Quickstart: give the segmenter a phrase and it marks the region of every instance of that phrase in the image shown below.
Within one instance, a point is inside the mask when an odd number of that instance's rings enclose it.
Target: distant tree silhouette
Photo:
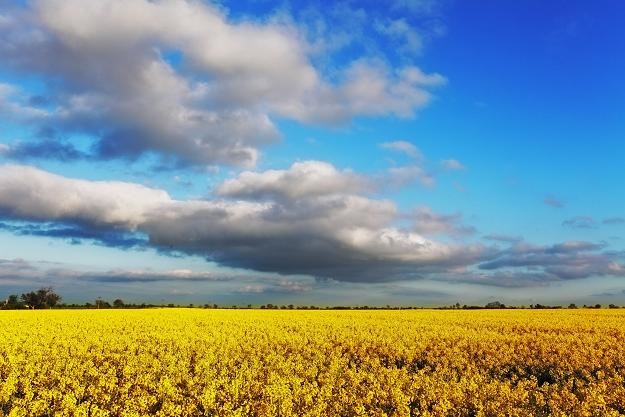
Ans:
[[[490,309],[496,309],[505,308],[505,305],[502,303],[498,301],[494,301],[492,302],[488,302],[490,303],[486,304],[485,308]]]
[[[9,295],[3,304],[0,304],[0,309],[11,310],[20,309],[24,307],[23,303],[22,303],[17,295],[13,294]]]
[[[36,291],[31,292],[21,295],[21,299],[26,306],[31,309],[51,308],[56,306],[62,299],[59,295],[55,293],[51,287],[43,288]]]

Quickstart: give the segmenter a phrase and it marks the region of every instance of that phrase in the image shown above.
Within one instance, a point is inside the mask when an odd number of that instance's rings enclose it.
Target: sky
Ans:
[[[625,157],[625,8],[618,0],[578,1],[459,2],[454,0],[324,1],[58,0],[0,1],[0,297],[51,285],[68,303],[121,298],[127,302],[236,305],[283,304],[310,305],[418,305],[481,304],[495,300],[510,304],[625,303],[625,198],[623,164]]]

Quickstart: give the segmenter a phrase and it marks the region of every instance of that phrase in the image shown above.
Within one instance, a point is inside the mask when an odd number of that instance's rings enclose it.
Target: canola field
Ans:
[[[625,416],[625,310],[550,310],[444,311],[422,310],[384,311],[297,311],[160,309],[152,310],[28,311],[0,311],[0,416],[444,416]]]

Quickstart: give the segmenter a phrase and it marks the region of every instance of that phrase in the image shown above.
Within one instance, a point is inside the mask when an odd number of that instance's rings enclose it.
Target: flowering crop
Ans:
[[[287,311],[166,309],[158,310],[0,311],[0,416],[455,416],[625,416],[625,310],[371,311]]]

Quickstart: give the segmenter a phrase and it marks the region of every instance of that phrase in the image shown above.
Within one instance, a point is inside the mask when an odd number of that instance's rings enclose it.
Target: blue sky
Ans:
[[[51,284],[70,302],[104,297],[143,302],[346,304],[416,304],[481,303],[495,299],[510,303],[622,303],[625,299],[625,196],[621,166],[625,156],[625,54],[624,8],[617,1],[489,2],[470,3],[447,0],[400,0],[383,5],[372,1],[318,2],[184,2],[42,0],[29,2],[0,2],[0,295]]]

